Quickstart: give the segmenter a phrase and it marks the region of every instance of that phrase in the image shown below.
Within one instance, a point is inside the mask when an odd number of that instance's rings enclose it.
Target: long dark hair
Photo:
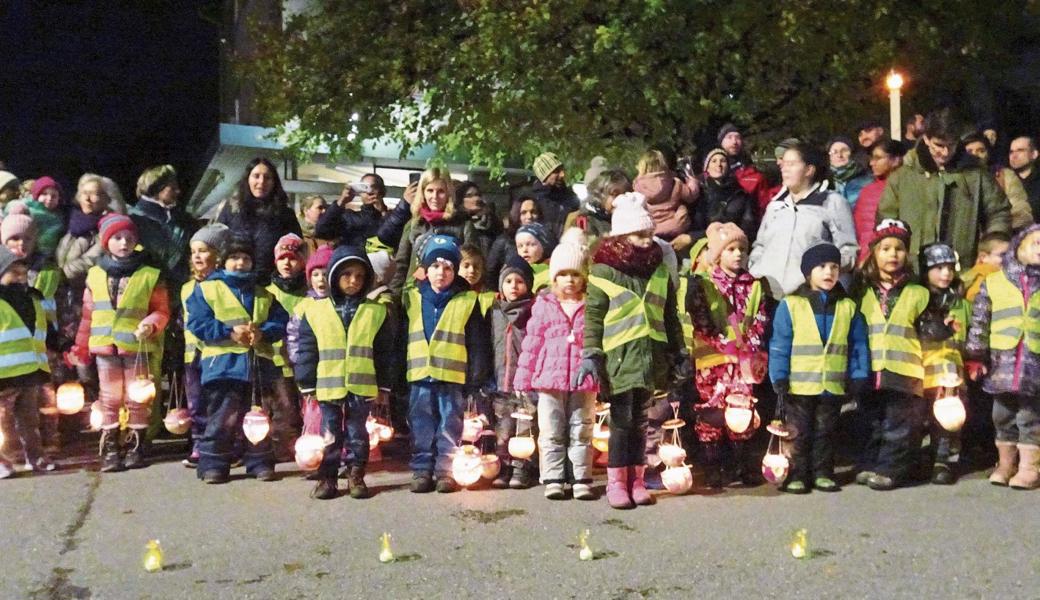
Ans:
[[[867,290],[880,284],[880,268],[877,262],[875,251],[875,247],[881,243],[880,239],[874,240],[873,244],[867,257],[855,274],[853,289],[855,290],[855,296],[858,297],[867,291]],[[914,274],[909,261],[909,248],[904,241],[907,252],[907,259],[904,264],[904,271],[907,276],[908,281],[914,281]]]
[[[283,208],[289,206],[289,199],[283,187],[276,167],[270,160],[264,157],[256,157],[247,164],[237,186],[237,190],[231,206],[237,212],[248,206],[255,206],[258,213],[265,214],[272,214]],[[274,185],[270,194],[266,201],[247,203],[246,200],[253,198],[249,188],[249,175],[254,168],[262,164],[268,168],[274,179]]]
[[[508,232],[513,235],[520,226],[520,215],[522,204],[529,200],[534,202],[538,215],[537,222],[544,222],[545,214],[541,203],[529,190],[525,190],[515,196],[511,204],[509,212]]]

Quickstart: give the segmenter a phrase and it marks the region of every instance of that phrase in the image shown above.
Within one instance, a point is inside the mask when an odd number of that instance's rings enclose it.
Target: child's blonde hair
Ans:
[[[299,216],[303,217],[306,211],[310,209],[319,202],[325,202],[325,197],[318,195],[310,195],[305,197],[300,201]]]
[[[637,174],[641,176],[649,173],[660,172],[668,170],[668,166],[667,161],[663,153],[658,150],[647,150],[640,158],[637,164]]]

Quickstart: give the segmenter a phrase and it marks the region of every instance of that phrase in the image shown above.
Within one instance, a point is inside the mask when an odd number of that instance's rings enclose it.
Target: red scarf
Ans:
[[[445,211],[434,211],[428,208],[427,204],[422,204],[419,209],[419,214],[422,219],[431,224],[444,221]]]

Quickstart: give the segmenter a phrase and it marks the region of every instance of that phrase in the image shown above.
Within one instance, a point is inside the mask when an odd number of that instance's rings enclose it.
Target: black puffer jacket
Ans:
[[[755,214],[756,206],[754,201],[730,174],[720,179],[705,178],[700,199],[694,207],[690,233],[694,240],[705,237],[707,226],[714,222],[732,223],[741,228],[749,238],[749,242],[754,240],[758,227],[757,219]]]
[[[302,235],[298,220],[290,207],[285,204],[259,200],[251,196],[243,200],[236,195],[230,198],[219,214],[216,220],[229,228],[232,235],[252,239],[254,247],[254,270],[257,274],[258,282],[267,282],[274,267],[274,247],[282,236],[291,233]]]

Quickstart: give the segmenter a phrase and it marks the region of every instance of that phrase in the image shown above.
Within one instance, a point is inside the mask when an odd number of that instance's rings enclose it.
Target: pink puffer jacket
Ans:
[[[577,389],[573,385],[573,380],[580,364],[583,345],[585,303],[581,304],[572,318],[568,318],[558,299],[548,290],[544,290],[535,299],[523,342],[514,380],[514,389],[522,391],[534,390],[547,391],[598,391],[598,386],[587,377]]]

